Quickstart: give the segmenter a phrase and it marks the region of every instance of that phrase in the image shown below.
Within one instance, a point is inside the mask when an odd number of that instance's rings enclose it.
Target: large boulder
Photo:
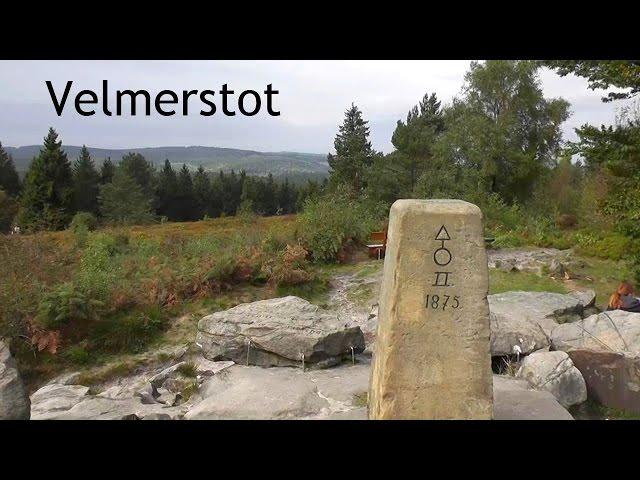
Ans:
[[[576,295],[541,292],[512,291],[488,296],[491,321],[491,352],[493,356],[509,355],[517,352],[525,354],[550,346],[550,334],[560,323],[580,320],[588,298]]]
[[[10,352],[8,346],[4,341],[0,339],[0,420],[21,420],[30,418],[30,403],[17,369],[15,361]]]
[[[592,315],[578,322],[561,325],[554,329],[551,336],[552,347],[556,350],[570,351],[575,350],[589,350],[607,352],[619,352],[629,356],[640,356],[640,313],[634,313],[617,310]]]
[[[552,394],[546,391],[532,390],[526,381],[500,375],[493,375],[494,408],[494,420],[573,420],[572,416],[556,399]]]
[[[632,357],[618,353],[587,350],[573,350],[568,353],[574,364],[581,372],[587,386],[588,396],[603,405],[640,414],[640,357]]]
[[[307,366],[315,365],[325,366],[337,363],[342,357],[363,351],[365,347],[364,336],[359,326],[347,327],[337,314],[323,310],[303,299],[292,296],[242,304],[228,310],[208,315],[199,321],[196,342],[201,348],[204,356],[211,360],[232,360],[237,363],[264,366],[300,366],[303,360]]]
[[[576,323],[561,325],[553,331],[551,339],[553,348],[567,352],[584,377],[589,395],[603,405],[640,413],[640,314],[616,310],[590,316]]]
[[[548,352],[535,352],[525,358],[516,376],[525,379],[533,389],[547,391],[554,395],[560,404],[566,407],[586,401],[587,397],[587,391],[585,381],[579,370],[575,366],[567,353],[560,351],[552,351]]]

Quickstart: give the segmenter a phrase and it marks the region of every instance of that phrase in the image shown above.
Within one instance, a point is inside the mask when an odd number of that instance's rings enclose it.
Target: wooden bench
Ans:
[[[383,258],[385,253],[387,240],[387,231],[379,231],[377,232],[372,232],[371,237],[370,244],[367,244],[368,251],[370,257],[377,257],[377,259]]]

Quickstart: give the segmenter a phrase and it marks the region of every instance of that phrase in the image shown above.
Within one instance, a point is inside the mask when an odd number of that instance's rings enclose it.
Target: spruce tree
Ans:
[[[178,206],[178,219],[182,221],[189,221],[195,219],[195,214],[193,188],[193,184],[190,172],[185,163],[183,165],[178,175],[177,186],[177,195],[176,202]]]
[[[333,184],[348,184],[357,191],[361,190],[364,173],[373,162],[376,153],[373,149],[369,140],[369,131],[368,122],[362,118],[362,112],[353,103],[345,113],[345,118],[334,141],[335,155],[329,153],[328,160],[330,168],[330,179]]]
[[[22,199],[22,208],[20,216],[20,225],[28,230],[35,230],[46,229],[57,230],[64,229],[69,223],[74,212],[74,203],[72,173],[70,164],[54,129],[51,127],[44,141],[44,145],[40,153],[32,162],[26,175]]]
[[[20,191],[20,180],[12,158],[3,148],[0,141],[0,188],[7,194],[14,197],[18,195]]]
[[[99,197],[100,212],[107,223],[124,225],[129,224],[142,224],[150,222],[153,218],[153,214],[151,208],[151,200],[138,183],[122,168],[117,168],[113,177],[112,182],[101,186]]]
[[[115,166],[109,156],[103,163],[101,167],[100,174],[100,184],[104,185],[111,182],[113,178],[115,171]]]
[[[98,210],[98,203],[97,198],[99,189],[100,177],[96,169],[87,147],[83,145],[80,155],[74,164],[73,171],[74,194],[76,210],[96,214]]]
[[[211,197],[211,182],[206,172],[202,166],[199,166],[193,178],[193,191],[195,204],[196,218],[201,220],[205,215],[212,216],[209,208]]]
[[[165,216],[171,220],[177,220],[178,210],[176,203],[178,191],[178,185],[177,176],[168,159],[166,159],[164,166],[159,175],[158,190],[158,210],[159,214]]]

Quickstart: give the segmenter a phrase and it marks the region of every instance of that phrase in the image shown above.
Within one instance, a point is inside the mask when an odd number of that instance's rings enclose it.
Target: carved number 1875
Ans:
[[[442,308],[443,312],[447,308],[452,308],[457,309],[460,305],[459,296],[441,295],[427,295],[426,300],[426,305],[425,305],[427,309],[437,309]]]

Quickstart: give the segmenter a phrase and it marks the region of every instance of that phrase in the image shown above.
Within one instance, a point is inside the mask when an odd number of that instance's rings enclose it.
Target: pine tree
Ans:
[[[20,225],[28,230],[50,229],[57,230],[66,228],[74,212],[73,203],[74,203],[72,173],[70,164],[54,129],[50,128],[47,136],[44,140],[44,147],[32,162],[26,175],[22,200],[22,208],[20,216]]]
[[[75,206],[76,210],[96,214],[98,210],[98,203],[97,199],[99,188],[100,177],[91,158],[87,147],[83,145],[79,158],[76,161],[73,168],[73,175]]]
[[[18,210],[19,206],[17,200],[8,195],[5,191],[0,188],[0,233],[5,233],[9,232],[13,222],[15,216]]]
[[[193,178],[193,189],[196,217],[198,219],[202,219],[205,215],[212,216],[209,208],[211,197],[211,182],[206,172],[202,166],[199,166]]]
[[[195,214],[193,188],[193,184],[190,172],[184,163],[178,175],[177,184],[177,192],[176,203],[178,206],[178,219],[182,221],[189,221],[195,219]]]
[[[99,197],[100,212],[107,222],[113,224],[141,224],[150,222],[153,218],[151,207],[151,200],[140,185],[122,168],[118,167],[115,171],[112,182],[101,186]]]
[[[158,190],[158,213],[163,216],[165,216],[171,220],[177,220],[178,212],[176,201],[178,192],[178,185],[177,176],[168,159],[166,159],[164,166],[159,175]]]
[[[265,210],[264,213],[265,215],[270,216],[275,214],[278,207],[277,190],[272,173],[269,173],[265,184],[264,193],[264,197],[263,201]]]
[[[145,157],[138,153],[129,153],[123,157],[119,165],[124,171],[140,185],[147,196],[152,199],[152,207],[156,206],[157,200],[155,196],[156,190],[156,185],[155,168],[153,164],[145,159]]]
[[[334,143],[336,154],[328,154],[328,161],[330,168],[330,179],[333,184],[345,183],[351,186],[358,192],[362,186],[363,175],[373,162],[376,153],[373,149],[369,140],[369,131],[368,122],[363,119],[362,114],[358,107],[353,104],[345,113],[344,123],[339,128],[339,132],[336,137]]]
[[[12,158],[3,148],[0,141],[0,189],[4,190],[5,193],[11,196],[16,196],[20,193],[21,183]]]
[[[286,214],[292,213],[295,202],[294,195],[295,193],[290,186],[287,178],[285,177],[284,183],[281,183],[278,189],[278,205],[280,210],[281,208],[281,213]]]
[[[111,182],[113,178],[115,171],[115,166],[109,156],[103,163],[101,167],[100,176],[100,184],[106,184]]]

